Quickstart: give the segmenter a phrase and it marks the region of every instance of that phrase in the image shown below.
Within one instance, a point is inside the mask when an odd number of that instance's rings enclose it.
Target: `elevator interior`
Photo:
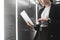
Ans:
[[[35,18],[36,20],[36,13],[35,15],[36,11],[35,12],[36,8],[35,10],[35,4],[34,0],[17,0],[18,7],[17,5],[18,9],[17,8],[18,14],[18,16],[17,14],[18,18],[18,40],[33,40],[35,31],[31,28],[27,26],[25,22],[21,16],[20,15],[20,11],[21,13],[24,9],[25,10],[31,19],[34,23],[36,22]],[[16,0],[4,0],[4,24],[5,28],[4,26],[5,36],[5,40],[16,40]],[[56,1],[60,1],[60,0],[53,0],[54,3],[56,3]],[[56,4],[60,4],[60,2],[58,3]],[[40,8],[41,8],[41,7],[40,6]],[[33,21],[33,20],[34,20],[35,21]]]
[[[35,6],[36,8],[34,1],[35,0],[18,0],[18,40],[33,40],[35,31],[31,28],[27,26],[27,25],[23,19],[20,15],[20,11],[21,13],[24,9],[26,11],[30,18],[34,23],[36,22],[36,10]],[[53,0],[54,5],[55,4],[60,4],[56,2],[58,0]],[[39,6],[41,10],[41,8],[43,7]],[[33,20],[34,20],[35,21],[33,21]]]

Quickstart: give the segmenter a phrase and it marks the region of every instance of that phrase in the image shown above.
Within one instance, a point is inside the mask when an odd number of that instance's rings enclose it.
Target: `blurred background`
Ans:
[[[5,28],[4,26],[5,36],[5,40],[16,40],[16,31],[15,33],[16,29],[16,10],[15,12],[16,8],[16,0],[4,0],[4,24]]]
[[[34,23],[35,25],[36,20],[35,22],[36,16],[35,12],[36,14],[36,10],[35,6],[36,8],[35,4],[35,0],[17,0],[18,7],[17,5],[18,9],[17,8],[18,14],[17,12],[18,16],[17,14],[18,18],[18,40],[33,40],[35,32],[33,29],[33,28],[28,27],[23,19],[20,15],[20,14],[24,9],[26,11],[30,18],[31,19]],[[16,0],[4,0],[4,23],[5,29],[4,27],[5,33],[5,40],[16,40]],[[60,0],[53,0],[53,3],[56,4],[60,4]],[[39,10],[38,8],[39,11],[42,7],[41,5],[37,5],[39,6]],[[33,21],[33,20],[34,20],[35,21]]]

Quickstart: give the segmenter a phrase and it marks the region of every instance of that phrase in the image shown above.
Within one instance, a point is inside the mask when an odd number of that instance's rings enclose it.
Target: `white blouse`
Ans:
[[[51,6],[47,7],[43,10],[43,11],[41,15],[41,18],[49,18],[49,14]]]

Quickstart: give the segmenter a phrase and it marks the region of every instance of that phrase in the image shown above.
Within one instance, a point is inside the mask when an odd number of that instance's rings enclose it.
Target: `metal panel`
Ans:
[[[16,11],[15,12],[16,8],[16,0],[4,0],[4,26],[5,36],[5,40],[16,40],[16,32],[15,31],[16,29],[15,26],[16,28],[15,23],[16,25],[15,21],[16,15],[15,17]]]
[[[35,20],[35,4],[33,4],[29,1],[31,0],[18,0],[18,40],[33,40],[34,32],[35,32],[32,28],[28,27],[24,20],[23,19],[20,15],[20,11],[21,13],[24,9],[25,10],[31,19],[32,20]],[[36,21],[34,21],[34,22],[35,22]]]

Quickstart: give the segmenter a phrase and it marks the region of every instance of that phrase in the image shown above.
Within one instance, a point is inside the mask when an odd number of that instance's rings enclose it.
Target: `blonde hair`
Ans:
[[[51,3],[51,1],[49,0],[44,0],[44,2],[46,5],[50,5]],[[40,0],[38,0],[38,1],[39,1]]]

